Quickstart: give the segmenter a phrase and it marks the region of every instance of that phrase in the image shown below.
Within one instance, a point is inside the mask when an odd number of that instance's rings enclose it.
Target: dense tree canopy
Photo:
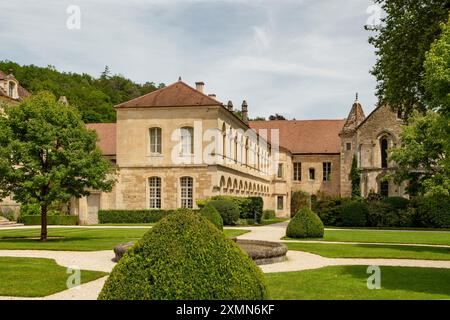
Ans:
[[[425,53],[429,50],[431,45],[441,32],[440,23],[447,20],[450,7],[450,0],[374,0],[377,4],[381,5],[386,15],[378,26],[367,26],[366,28],[376,33],[369,40],[375,47],[378,58],[372,73],[377,79],[377,93],[380,103],[387,103],[396,110],[400,110],[407,119],[413,109],[424,111],[430,93],[426,91],[423,83]]]
[[[22,66],[16,63],[9,61],[0,61],[0,70],[7,72],[11,70],[22,86],[33,93],[43,90],[49,91],[57,97],[62,96],[66,96],[70,104],[78,108],[84,122],[88,123],[97,122],[114,122],[116,117],[113,107],[115,105],[153,91],[165,85],[160,83],[158,86],[151,82],[143,84],[138,84],[120,75],[111,75],[108,66],[98,79],[87,74],[83,74],[60,72],[51,66],[45,67],[39,67],[34,65]]]
[[[115,168],[109,161],[102,158],[101,150],[96,146],[97,136],[95,131],[87,129],[76,109],[67,104],[57,102],[55,96],[47,92],[42,92],[33,95],[17,106],[4,107],[4,113],[0,118],[0,199],[13,194],[13,199],[22,204],[35,204],[40,206],[42,222],[41,239],[45,241],[47,236],[46,225],[46,217],[49,206],[58,202],[66,202],[72,197],[80,197],[89,195],[89,189],[110,191],[115,183]]]

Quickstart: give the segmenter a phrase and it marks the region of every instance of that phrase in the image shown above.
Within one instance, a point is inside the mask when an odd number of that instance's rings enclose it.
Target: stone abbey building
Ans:
[[[203,82],[198,82],[194,88],[179,80],[173,84],[116,106],[117,122],[89,124],[88,127],[97,131],[99,138],[98,144],[104,156],[116,163],[119,169],[118,181],[111,193],[92,192],[90,196],[73,200],[70,207],[73,214],[79,215],[81,224],[96,224],[98,209],[170,209],[182,207],[195,208],[197,200],[217,195],[262,196],[265,208],[275,210],[278,216],[290,216],[291,193],[300,189],[312,194],[349,196],[351,191],[350,170],[353,157],[356,156],[361,173],[361,193],[366,197],[371,191],[388,196],[404,196],[404,187],[385,181],[381,178],[395,166],[388,161],[388,149],[398,143],[401,120],[387,106],[380,106],[365,118],[361,104],[355,100],[347,119],[327,120],[304,120],[248,121],[248,107],[245,101],[241,105],[241,117],[237,116],[232,103],[223,104],[213,95],[205,95]],[[1,82],[5,75],[0,74],[0,97],[8,93],[8,85]],[[19,96],[9,96],[5,99],[19,99]]]

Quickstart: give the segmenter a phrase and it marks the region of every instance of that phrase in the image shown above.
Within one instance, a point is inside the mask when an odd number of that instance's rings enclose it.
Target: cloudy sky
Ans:
[[[62,71],[83,72],[98,76],[107,64],[112,70],[140,83],[150,81],[169,84],[181,78],[193,86],[195,81],[204,81],[206,93],[215,93],[222,102],[233,101],[236,108],[244,99],[248,100],[250,116],[267,116],[276,112],[295,119],[322,119],[345,118],[357,92],[366,112],[370,112],[376,104],[374,78],[368,73],[375,61],[374,49],[366,42],[370,33],[364,30],[364,25],[373,21],[377,14],[370,0],[129,0],[15,0],[0,2],[0,58],[15,61],[21,64],[52,65]],[[72,4],[80,9],[80,28],[71,29],[66,25],[74,26]]]

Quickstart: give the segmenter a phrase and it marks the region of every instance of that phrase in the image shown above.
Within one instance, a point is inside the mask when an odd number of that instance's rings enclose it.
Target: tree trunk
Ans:
[[[41,235],[40,240],[43,241],[47,241],[47,205],[41,205]]]

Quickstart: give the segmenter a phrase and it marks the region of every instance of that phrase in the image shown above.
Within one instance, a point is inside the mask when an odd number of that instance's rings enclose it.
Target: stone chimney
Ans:
[[[196,85],[196,90],[202,93],[203,93],[205,83],[204,85],[204,82],[197,82],[195,83]]]
[[[241,113],[242,111],[242,118],[245,123],[248,123],[248,105],[245,99],[242,104]]]
[[[232,112],[233,112],[233,104],[231,100],[229,102],[228,100],[227,106],[228,110]]]

